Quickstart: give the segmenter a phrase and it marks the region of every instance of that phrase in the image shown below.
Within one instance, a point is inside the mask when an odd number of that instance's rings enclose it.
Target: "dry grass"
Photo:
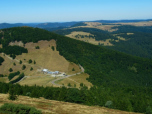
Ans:
[[[118,110],[110,109],[104,107],[94,106],[89,106],[77,104],[65,102],[50,100],[49,100],[42,98],[32,98],[25,96],[19,96],[17,100],[14,101],[8,100],[8,94],[0,94],[0,106],[1,106],[5,103],[7,103],[22,104],[34,107],[42,111],[43,114],[138,114],[140,113],[127,112]]]
[[[24,47],[24,43],[23,45],[22,41],[18,41],[20,42],[16,41],[14,42],[10,42],[9,45],[12,46],[16,45],[19,46]]]
[[[5,77],[0,77],[0,82],[7,82],[5,81],[9,78]]]
[[[80,72],[81,72],[81,70],[79,66],[74,63],[69,63],[68,72],[67,73],[68,75],[73,74]],[[75,69],[74,70],[74,71],[71,70]]]
[[[20,58],[23,62],[25,58],[26,59],[26,63],[29,59],[35,60],[36,61],[36,65],[42,67],[40,68],[45,68],[51,70],[51,71],[55,71],[57,70],[62,72],[66,72],[68,71],[69,63],[64,57],[60,56],[58,51],[55,50],[54,52],[51,48],[51,46],[57,47],[56,46],[56,42],[53,40],[49,41],[40,41],[37,43],[27,43],[24,47],[28,49],[28,54],[23,54],[19,56],[17,56],[17,59],[20,60]],[[35,49],[35,46],[39,46],[41,48],[39,49]]]
[[[57,82],[58,84],[65,85],[66,86],[70,83],[73,88],[75,84],[77,89],[78,88],[80,87],[80,83],[82,83],[88,87],[89,88],[93,85],[89,82],[87,82],[89,81],[85,79],[90,77],[89,76],[89,75],[85,73],[84,73],[77,75],[67,78],[61,80]]]
[[[135,33],[127,33],[127,35],[133,35]]]
[[[72,74],[80,72],[81,70],[78,65],[69,62],[62,56],[60,56],[58,51],[56,51],[56,44],[55,40],[50,40],[52,41],[40,41],[37,43],[29,43],[25,44],[25,48],[29,49],[28,50],[28,53],[24,53],[21,55],[17,56],[15,60],[14,60],[7,55],[5,55],[2,53],[0,54],[5,60],[0,67],[0,74],[8,75],[10,74],[9,69],[10,68],[14,69],[13,70],[13,72],[20,71],[21,73],[24,72],[25,76],[28,76],[28,78],[26,78],[22,81],[19,83],[22,85],[34,85],[47,86],[51,86],[53,85],[49,82],[54,79],[51,76],[43,74],[41,71],[44,68],[48,69],[51,71],[56,71],[65,72],[68,74]],[[16,45],[23,44],[20,42],[13,42],[9,44],[12,45]],[[36,64],[33,63],[29,64],[28,61],[30,58],[32,61],[36,61]],[[7,78],[8,77],[3,79],[2,77],[1,81],[9,82]],[[22,71],[22,66],[25,65],[27,69],[23,70]],[[35,49],[35,46],[39,46],[41,48],[39,49]],[[54,45],[55,49],[54,51],[50,48]],[[22,64],[19,64],[19,60],[22,60]],[[31,72],[30,69],[32,66],[33,70]],[[71,71],[74,67],[75,71]],[[14,67],[13,63],[17,64]],[[13,78],[17,78],[17,76]]]
[[[51,81],[55,79],[54,77],[48,76],[28,76],[30,77],[26,77],[23,81],[19,82],[20,85],[25,85],[34,86],[32,85],[45,86],[43,87],[48,86],[53,86],[51,83]]]
[[[131,23],[114,23],[117,24],[126,25],[139,26],[152,26],[152,21],[146,21],[144,22],[137,22],[133,23],[135,22]]]

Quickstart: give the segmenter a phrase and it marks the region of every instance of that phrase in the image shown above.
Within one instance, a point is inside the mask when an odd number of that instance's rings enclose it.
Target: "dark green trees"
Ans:
[[[24,64],[22,67],[22,69],[23,71],[26,67]]]
[[[17,98],[16,93],[15,95],[15,90],[13,89],[16,89],[12,86],[10,86],[9,90],[8,94],[9,92],[9,99],[12,100],[16,100]]]

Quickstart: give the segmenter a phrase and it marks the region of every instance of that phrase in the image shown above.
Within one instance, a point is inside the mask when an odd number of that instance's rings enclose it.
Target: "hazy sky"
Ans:
[[[18,23],[22,22],[26,23],[33,22],[56,22],[75,21],[81,21],[102,20],[110,20],[131,19],[152,19],[152,0],[0,0],[0,23],[6,22],[9,23]]]

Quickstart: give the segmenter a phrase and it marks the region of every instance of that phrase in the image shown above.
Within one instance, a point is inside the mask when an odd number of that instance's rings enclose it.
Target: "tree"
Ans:
[[[51,48],[54,52],[55,49],[53,45]]]
[[[24,64],[22,67],[22,69],[23,71],[26,67]]]
[[[15,91],[13,87],[11,86],[10,85],[9,92],[9,98],[8,99],[12,100],[16,100],[17,98],[16,94],[15,96]]]
[[[35,49],[40,49],[40,47],[39,46],[35,46]]]
[[[68,83],[68,87],[71,87],[71,85],[72,84]]]
[[[10,67],[9,72],[12,72],[14,70],[11,68]]]
[[[30,70],[31,71],[34,69],[31,67]]]
[[[22,61],[20,60],[19,64],[22,64]]]
[[[73,71],[75,71],[74,67],[72,70]]]
[[[36,61],[34,59],[34,64],[36,64]]]
[[[28,62],[29,64],[33,62],[32,61],[31,58]]]
[[[13,65],[16,66],[16,63],[14,61]]]

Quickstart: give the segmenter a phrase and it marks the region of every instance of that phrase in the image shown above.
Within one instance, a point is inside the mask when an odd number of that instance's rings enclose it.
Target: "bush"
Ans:
[[[53,45],[51,48],[54,52],[55,49]]]
[[[40,47],[39,46],[35,46],[35,49],[40,49]]]
[[[108,101],[105,103],[105,107],[112,108],[113,102],[112,101]]]
[[[10,67],[9,72],[12,72],[14,70],[11,68]]]
[[[2,107],[1,105],[0,111],[3,113],[19,114],[42,114],[42,112],[41,111],[36,109],[33,107],[28,106],[21,104],[17,104],[5,103]]]
[[[26,67],[24,64],[22,67],[22,69],[23,71]]]
[[[29,64],[33,62],[32,61],[31,58],[28,62]]]
[[[146,110],[146,114],[152,114],[152,109],[149,105]]]

